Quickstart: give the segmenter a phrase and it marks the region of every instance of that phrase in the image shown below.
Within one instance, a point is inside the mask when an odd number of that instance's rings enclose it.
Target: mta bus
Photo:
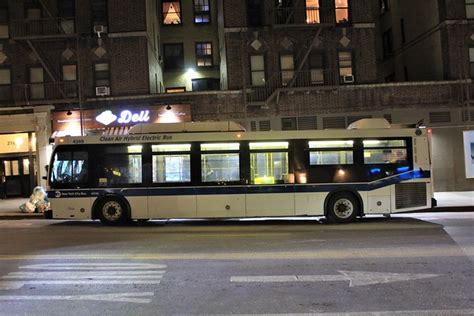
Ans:
[[[430,164],[430,140],[428,131],[424,128],[392,126],[384,119],[364,119],[351,124],[348,129],[246,132],[239,124],[232,122],[146,124],[133,126],[127,135],[97,135],[78,137],[62,137],[55,140],[48,176],[48,195],[51,205],[51,217],[55,219],[99,219],[103,224],[118,225],[133,220],[195,218],[237,218],[262,217],[324,216],[333,222],[347,223],[369,214],[389,214],[430,208],[434,204]]]

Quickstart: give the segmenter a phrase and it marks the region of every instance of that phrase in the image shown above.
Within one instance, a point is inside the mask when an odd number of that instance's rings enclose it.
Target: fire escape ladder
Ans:
[[[297,82],[298,76],[301,72],[315,44],[319,39],[320,34],[322,29],[320,27],[312,39],[310,45],[305,49],[304,54],[302,58],[299,62],[298,66],[291,79],[287,85],[283,85],[281,76],[281,72],[276,72],[267,80],[263,86],[252,87],[246,95],[247,101],[247,105],[253,106],[268,107],[268,105],[279,93],[280,89],[285,88],[290,88],[294,87]]]

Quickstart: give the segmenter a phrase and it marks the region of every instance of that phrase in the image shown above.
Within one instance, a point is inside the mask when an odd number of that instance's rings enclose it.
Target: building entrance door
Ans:
[[[30,194],[32,189],[35,185],[35,177],[31,177],[32,168],[30,167],[30,161],[28,157],[17,157],[13,158],[4,158],[0,159],[0,164],[2,179],[2,190],[0,190],[0,194],[2,198],[15,197],[28,197]],[[31,163],[34,163],[34,160]]]

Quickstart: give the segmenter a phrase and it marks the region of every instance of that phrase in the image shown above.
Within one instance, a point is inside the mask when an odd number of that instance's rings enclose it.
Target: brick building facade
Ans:
[[[48,140],[53,132],[50,125],[51,113],[102,108],[129,108],[153,105],[185,104],[190,106],[193,120],[237,120],[250,130],[259,130],[344,128],[359,117],[384,117],[395,123],[413,123],[422,120],[437,133],[443,134],[446,126],[472,130],[474,89],[471,81],[474,57],[473,17],[469,16],[465,0],[394,1],[382,0],[277,0],[217,0],[201,1],[49,0],[1,0],[0,8],[0,133],[36,132],[37,146],[38,183],[44,172],[42,166],[48,162]],[[472,185],[472,178],[454,181],[442,180],[438,188],[452,190],[465,189]],[[188,65],[198,65],[198,58],[202,58],[203,66],[212,57],[212,67],[195,76],[187,74]],[[177,60],[165,50],[165,44],[183,43],[183,51]],[[190,81],[202,78],[212,78],[201,91],[194,90]],[[167,88],[175,88],[181,76],[190,76],[179,93],[165,93]],[[203,45],[199,55],[195,43],[212,42],[212,56]],[[175,63],[183,58],[180,69],[166,70],[165,62]],[[457,171],[462,170],[462,161],[452,160]],[[420,12],[420,7],[427,18],[422,20],[412,12]],[[406,30],[402,44],[401,23]],[[383,51],[391,43],[391,52]],[[177,22],[184,25],[163,25]],[[447,179],[448,169],[441,176]],[[459,144],[458,138],[450,144]]]

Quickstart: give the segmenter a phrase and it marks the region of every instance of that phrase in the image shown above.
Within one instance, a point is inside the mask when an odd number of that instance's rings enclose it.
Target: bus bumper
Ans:
[[[51,210],[47,210],[43,212],[43,215],[45,219],[52,219],[53,217],[53,211]]]

